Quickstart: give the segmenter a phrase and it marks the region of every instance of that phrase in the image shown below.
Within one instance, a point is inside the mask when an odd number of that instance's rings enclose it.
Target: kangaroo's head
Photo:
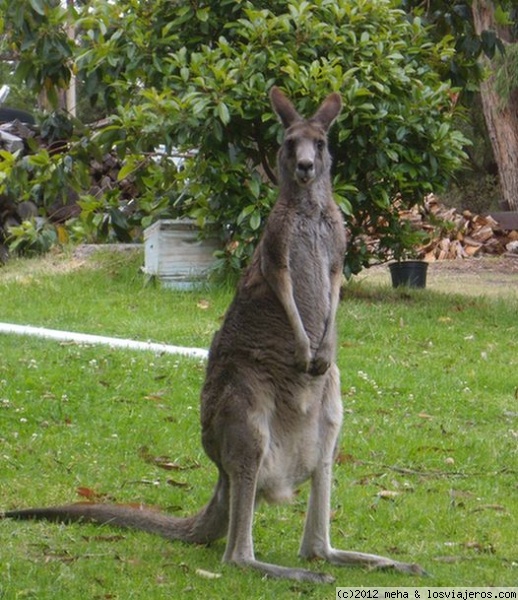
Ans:
[[[302,187],[306,187],[329,171],[331,161],[327,146],[327,132],[338,115],[342,105],[340,95],[336,92],[331,94],[326,98],[312,117],[308,119],[301,117],[291,102],[277,87],[273,87],[270,92],[270,98],[272,106],[279,118],[285,129],[284,141],[279,151],[278,161],[281,181],[287,177]]]

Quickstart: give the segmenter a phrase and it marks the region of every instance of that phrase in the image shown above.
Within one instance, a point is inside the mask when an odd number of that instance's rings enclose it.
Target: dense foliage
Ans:
[[[112,235],[127,240],[159,216],[187,214],[202,223],[215,220],[227,242],[221,257],[225,266],[238,269],[248,260],[274,198],[275,154],[280,129],[268,105],[267,94],[274,82],[287,91],[303,114],[310,114],[329,91],[338,90],[343,94],[344,110],[332,133],[336,199],[345,214],[352,236],[345,270],[356,273],[371,260],[403,255],[416,240],[398,216],[398,209],[421,201],[427,192],[441,190],[463,158],[464,139],[452,126],[456,95],[440,76],[453,53],[450,37],[433,44],[419,17],[410,18],[391,0],[320,0],[310,3],[305,0],[190,2],[183,0],[120,0],[116,3],[97,1],[66,10],[52,0],[3,0],[5,39],[18,58],[18,74],[36,90],[45,89],[54,105],[73,72],[79,78],[81,94],[93,105],[102,106],[108,118],[95,129],[74,122],[74,132],[66,132],[67,146],[55,154],[33,148],[24,159],[1,152],[0,185],[21,200],[30,197],[46,205],[76,189],[83,214],[67,226],[74,236],[96,239]],[[118,181],[131,182],[133,195],[127,199],[122,184],[93,195],[87,184],[90,162],[114,151],[123,164]],[[62,120],[46,121],[48,135],[63,137]],[[379,246],[367,248],[363,234],[376,232]],[[67,36],[66,23],[74,23],[76,43]],[[181,170],[173,155],[182,154]]]

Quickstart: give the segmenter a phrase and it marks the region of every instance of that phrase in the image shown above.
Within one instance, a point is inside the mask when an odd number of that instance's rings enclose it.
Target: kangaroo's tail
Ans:
[[[194,516],[185,518],[169,516],[149,508],[132,505],[93,503],[80,503],[44,508],[33,508],[7,511],[0,514],[2,518],[47,520],[65,523],[72,522],[90,522],[140,530],[158,535],[171,540],[180,540],[193,543],[205,544],[225,536],[228,528],[228,487],[221,477],[216,487],[212,498],[207,505]]]

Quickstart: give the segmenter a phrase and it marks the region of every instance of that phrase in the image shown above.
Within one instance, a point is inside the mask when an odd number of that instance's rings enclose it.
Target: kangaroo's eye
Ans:
[[[323,140],[319,140],[316,142],[316,146],[319,151],[322,151],[325,147],[325,142]]]
[[[288,138],[285,143],[286,148],[289,154],[293,154],[294,150],[295,150],[295,142],[293,139],[289,138]]]

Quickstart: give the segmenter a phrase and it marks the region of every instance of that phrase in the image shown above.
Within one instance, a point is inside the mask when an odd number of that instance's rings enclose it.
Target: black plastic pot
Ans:
[[[428,263],[424,261],[412,260],[393,263],[389,265],[392,281],[392,287],[397,288],[403,286],[414,288],[426,288],[426,282]]]

